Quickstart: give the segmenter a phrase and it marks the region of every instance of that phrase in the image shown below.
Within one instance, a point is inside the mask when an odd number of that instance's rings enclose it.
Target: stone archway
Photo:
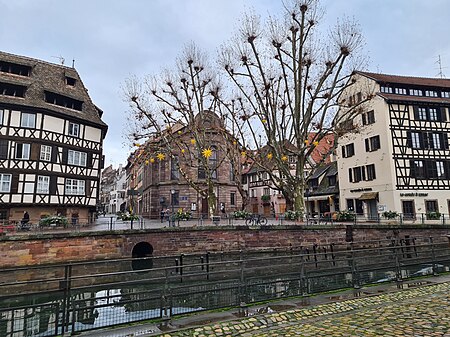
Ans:
[[[151,269],[153,266],[153,259],[151,259],[153,252],[153,246],[147,242],[139,242],[133,247],[132,252],[132,270],[138,270]]]

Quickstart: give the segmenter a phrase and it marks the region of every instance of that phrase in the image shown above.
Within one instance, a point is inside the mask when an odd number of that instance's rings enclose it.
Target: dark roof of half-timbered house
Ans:
[[[428,78],[422,77],[404,76],[384,74],[375,73],[358,71],[356,73],[364,76],[374,80],[379,83],[383,83],[402,84],[407,85],[426,86],[436,88],[450,88],[450,79],[440,78]]]
[[[61,114],[102,128],[106,130],[107,126],[101,119],[102,111],[92,101],[77,71],[73,68],[43,61],[27,57],[15,55],[0,51],[0,85],[24,89],[23,97],[19,97],[12,95],[0,95],[0,102],[4,104],[9,104],[13,107],[18,106],[42,109],[54,114]],[[71,102],[73,108],[64,106],[64,102]],[[52,104],[48,100],[54,100]]]

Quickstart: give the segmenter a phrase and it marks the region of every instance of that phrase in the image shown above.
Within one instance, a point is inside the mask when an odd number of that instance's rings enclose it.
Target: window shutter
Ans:
[[[361,167],[362,176],[362,180],[365,181],[366,181],[366,167],[364,166]]]
[[[18,193],[19,176],[19,174],[12,174],[11,189],[11,193]]]
[[[409,131],[407,131],[407,141],[406,146],[410,148],[412,147],[411,132]]]
[[[67,148],[63,148],[62,153],[62,164],[67,164],[68,156],[68,150]]]
[[[52,163],[56,163],[57,161],[58,150],[58,146],[52,146],[51,153],[51,161]]]
[[[23,144],[17,143],[16,144],[16,154],[15,158],[22,158],[23,146]]]
[[[353,169],[349,168],[349,182],[353,182],[353,177],[352,170]]]
[[[414,115],[414,119],[417,120],[419,120],[419,117],[418,106],[413,106]]]
[[[344,150],[346,150],[345,146],[343,146],[341,147],[342,153],[342,157],[345,158],[346,158],[346,151]]]
[[[441,134],[443,143],[444,149],[449,149],[449,144],[448,135],[447,133],[443,133]]]
[[[427,145],[428,147],[428,142],[426,141],[427,135],[426,137],[426,132],[425,134],[423,133],[419,133],[419,138],[420,148],[422,149],[426,148]]]
[[[55,176],[50,176],[49,189],[50,196],[51,195],[56,195],[57,187],[57,177]]]
[[[0,140],[0,159],[8,159],[8,140]]]
[[[367,123],[366,113],[363,113],[362,116],[362,124],[364,125],[368,124]]]
[[[366,152],[370,152],[370,147],[369,140],[367,137],[365,140],[365,146]]]
[[[444,122],[447,121],[446,115],[447,113],[447,108],[443,107],[441,107],[440,110],[441,119],[440,120]]]
[[[93,166],[93,154],[90,152],[88,152],[87,155],[87,163],[86,163],[88,168],[92,168]]]

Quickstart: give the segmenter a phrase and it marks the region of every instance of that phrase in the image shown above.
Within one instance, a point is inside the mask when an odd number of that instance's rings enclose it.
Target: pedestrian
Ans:
[[[26,211],[24,211],[23,217],[21,221],[22,226],[23,225],[27,224],[30,220],[30,217],[28,212]]]
[[[163,209],[161,209],[160,214],[160,220],[162,224],[164,222],[165,214],[165,210]]]

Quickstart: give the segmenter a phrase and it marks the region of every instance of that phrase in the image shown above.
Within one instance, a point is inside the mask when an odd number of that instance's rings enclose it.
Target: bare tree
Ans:
[[[131,107],[131,135],[134,140],[146,139],[145,145],[136,144],[140,147],[142,162],[148,165],[155,165],[163,161],[170,161],[172,165],[177,165],[179,172],[186,183],[193,188],[203,197],[207,198],[210,215],[215,214],[217,201],[216,191],[218,168],[223,164],[232,165],[233,169],[237,169],[235,181],[239,190],[240,181],[240,166],[238,153],[239,145],[235,137],[227,130],[226,119],[222,112],[222,102],[219,83],[209,65],[206,55],[198,50],[196,46],[192,44],[187,46],[177,61],[177,67],[174,71],[165,70],[158,76],[141,79],[134,77],[127,80],[124,87],[125,95]]]
[[[288,202],[292,204],[297,211],[304,212],[304,192],[308,178],[305,167],[320,164],[330,153],[324,153],[322,159],[314,163],[308,161],[316,146],[325,138],[343,128],[347,131],[353,127],[352,120],[359,111],[361,107],[370,97],[369,93],[358,94],[356,99],[350,102],[341,98],[343,92],[351,92],[354,84],[350,79],[353,70],[361,66],[363,59],[359,57],[363,41],[358,25],[350,20],[339,21],[325,39],[315,29],[323,14],[317,0],[294,0],[284,3],[284,17],[280,19],[270,18],[264,26],[257,15],[247,15],[243,18],[241,27],[235,38],[220,50],[219,63],[230,79],[236,93],[231,105],[227,105],[231,112],[230,116],[238,128],[244,147],[256,149],[256,151],[247,151],[249,156],[253,156],[255,164],[268,173],[275,187],[282,191]],[[337,114],[338,109],[344,104],[346,108],[345,112]],[[290,157],[294,157],[294,166]]]

